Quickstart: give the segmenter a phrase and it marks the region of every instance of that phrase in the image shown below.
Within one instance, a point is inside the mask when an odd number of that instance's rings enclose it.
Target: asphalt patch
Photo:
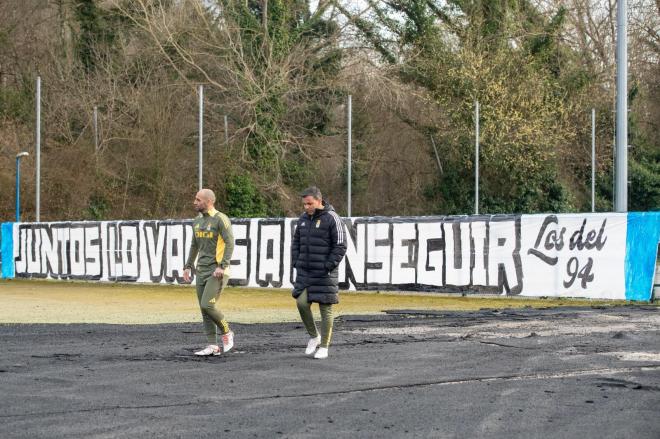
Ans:
[[[147,325],[29,324],[0,325],[0,438],[140,437],[320,437],[373,438],[392,437],[589,438],[615,437],[658,438],[660,433],[657,410],[660,399],[660,361],[654,361],[660,351],[660,315],[656,307],[625,307],[617,308],[593,308],[500,310],[486,309],[476,312],[394,311],[378,316],[345,316],[337,319],[329,359],[315,360],[303,354],[307,337],[300,323],[234,325],[236,348],[218,357],[195,357],[192,352],[205,345],[200,323]]]

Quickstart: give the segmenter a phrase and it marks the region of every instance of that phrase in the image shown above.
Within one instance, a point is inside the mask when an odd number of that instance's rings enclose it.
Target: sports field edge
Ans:
[[[201,320],[193,287],[183,285],[106,283],[97,282],[14,279],[0,281],[0,323],[80,323],[147,324],[195,322]],[[553,308],[562,307],[607,307],[633,305],[657,306],[659,302],[649,303],[631,302],[620,300],[606,300],[563,298],[531,298],[527,297],[458,295],[449,293],[374,291],[340,291],[340,303],[337,307],[338,315],[373,315],[395,310],[474,311],[485,309]],[[277,289],[230,287],[223,292],[221,308],[231,321],[242,323],[260,323],[293,322],[300,319],[289,289]]]

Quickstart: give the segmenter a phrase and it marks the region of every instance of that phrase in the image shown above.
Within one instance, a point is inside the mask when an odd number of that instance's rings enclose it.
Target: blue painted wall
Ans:
[[[652,290],[655,272],[655,265],[660,237],[660,212],[633,212],[628,214],[627,227],[625,269],[626,300],[647,301],[652,299]]]
[[[13,242],[13,223],[2,223],[0,230],[0,249],[1,267],[0,278],[14,278]]]

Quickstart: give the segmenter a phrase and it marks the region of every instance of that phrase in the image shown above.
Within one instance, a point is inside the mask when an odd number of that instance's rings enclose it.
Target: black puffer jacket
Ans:
[[[294,283],[293,296],[297,297],[307,288],[308,301],[325,304],[333,304],[338,303],[338,272],[337,268],[346,251],[346,234],[344,224],[334,210],[332,206],[323,201],[323,209],[317,209],[311,217],[306,213],[302,214],[298,221],[292,242],[291,253],[293,265],[296,269],[296,279]]]

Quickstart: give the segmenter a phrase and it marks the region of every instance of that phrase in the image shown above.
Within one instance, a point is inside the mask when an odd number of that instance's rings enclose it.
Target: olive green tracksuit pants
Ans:
[[[304,325],[310,337],[314,338],[318,336],[318,332],[311,309],[311,303],[308,302],[307,289],[306,289],[296,298],[296,302],[298,310]],[[334,320],[332,304],[319,304],[321,316],[321,347],[328,348],[331,340]]]
[[[217,333],[216,328],[218,328],[221,334],[225,334],[229,332],[229,326],[222,313],[217,306],[222,292],[229,280],[229,276],[226,275],[219,279],[212,276],[213,274],[203,275],[197,274],[196,281],[196,289],[203,320],[204,328],[207,338],[209,344],[218,344],[216,335]]]

